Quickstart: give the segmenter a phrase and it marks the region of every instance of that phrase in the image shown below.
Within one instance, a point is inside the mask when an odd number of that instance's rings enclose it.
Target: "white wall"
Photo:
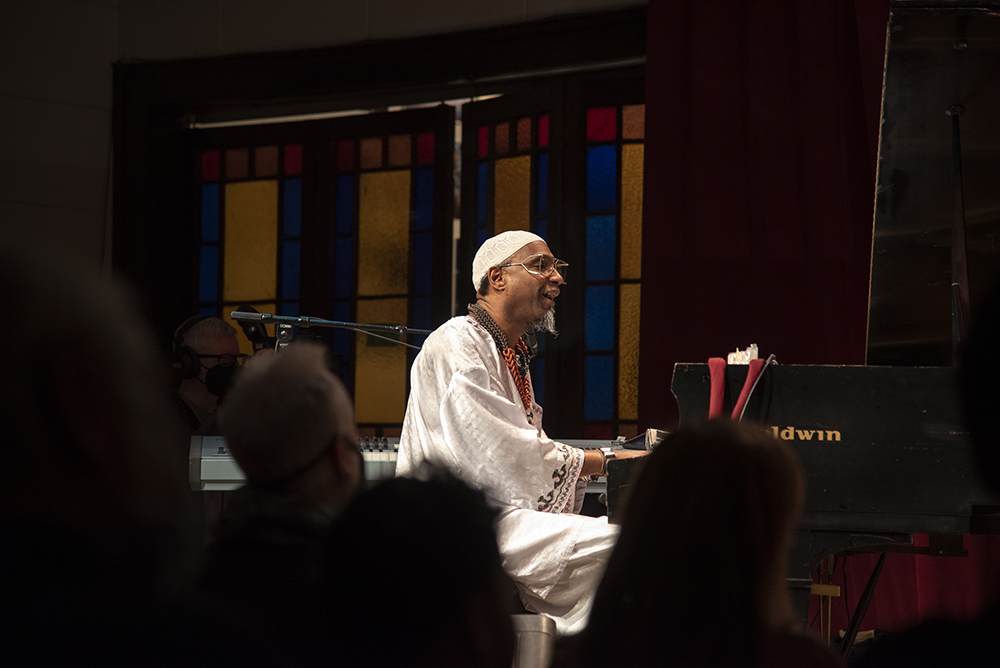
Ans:
[[[161,60],[308,48],[456,31],[535,20],[541,18],[645,4],[645,0],[1,0],[0,5],[0,149],[0,225],[32,229],[42,244],[67,246],[97,264],[110,262],[106,220],[111,147],[112,63],[121,60]]]

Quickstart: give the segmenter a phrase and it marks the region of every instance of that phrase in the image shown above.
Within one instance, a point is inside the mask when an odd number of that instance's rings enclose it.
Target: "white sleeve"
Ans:
[[[461,478],[499,502],[522,508],[556,513],[574,510],[576,486],[584,460],[584,451],[551,440],[529,422],[522,406],[501,395],[491,388],[490,378],[486,367],[474,366],[455,371],[440,404],[439,417],[446,447]]]

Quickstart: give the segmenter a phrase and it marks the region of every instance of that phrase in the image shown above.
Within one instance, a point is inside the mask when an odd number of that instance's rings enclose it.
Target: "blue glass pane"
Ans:
[[[545,355],[547,337],[546,333],[540,332],[537,336],[537,355]]]
[[[476,246],[477,250],[485,241],[487,237],[487,233],[486,228],[477,228],[477,242]]]
[[[201,216],[201,239],[203,242],[212,241],[218,241],[219,237],[219,188],[218,184],[202,185]]]
[[[614,287],[609,285],[591,286],[586,287],[585,304],[585,344],[586,350],[609,350],[613,348],[614,302]]]
[[[284,214],[283,218],[284,234],[288,236],[296,237],[301,235],[301,209],[302,184],[301,179],[289,179],[284,182]]]
[[[534,361],[534,368],[532,372],[532,380],[536,403],[544,408],[545,404],[545,359],[541,358]]]
[[[352,296],[353,291],[352,277],[353,273],[353,239],[349,237],[338,237],[335,241],[334,288],[335,296],[340,297]]]
[[[612,145],[589,148],[587,152],[587,210],[599,210],[614,209],[616,204],[617,168],[617,160],[616,147]]]
[[[300,241],[285,241],[282,245],[282,273],[281,294],[283,299],[298,299],[300,294],[300,267],[301,245]]]
[[[585,358],[585,386],[584,417],[588,420],[601,420],[612,419],[613,357],[609,355],[601,356],[589,356]]]
[[[547,220],[538,220],[535,225],[536,225],[535,233],[547,241]]]
[[[536,212],[538,216],[543,216],[547,215],[548,177],[548,157],[547,153],[542,153],[538,155],[537,200]]]
[[[424,229],[431,229],[433,221],[433,201],[434,169],[419,169],[416,176],[415,228],[419,230]]]
[[[336,225],[335,229],[338,234],[348,234],[352,232],[354,228],[354,176],[350,174],[337,176],[336,185]]]
[[[218,300],[218,279],[219,267],[218,246],[214,245],[208,245],[201,248],[200,257],[199,280],[199,301],[204,302],[213,302]]]
[[[199,309],[199,313],[207,317],[218,317],[218,311],[217,307],[213,306],[204,306]]]
[[[614,215],[591,217],[587,219],[586,258],[586,280],[613,280],[615,275],[615,262],[616,252],[615,237],[616,219]]]
[[[488,163],[484,162],[479,164],[477,171],[477,210],[476,221],[481,224],[485,223],[487,218],[487,185]]]
[[[414,292],[418,294],[430,294],[432,287],[431,283],[432,241],[432,233],[420,233],[415,235],[414,264],[415,268],[414,273],[415,282],[414,287]]]
[[[280,315],[287,316],[296,317],[300,315],[299,306],[298,302],[293,301],[291,302],[282,302],[279,307],[279,311]]]
[[[429,297],[420,297],[414,299],[414,318],[413,322],[410,326],[417,329],[432,329],[431,318],[431,301]]]
[[[332,341],[332,350],[335,355],[346,357],[351,354],[351,338],[353,334],[350,330],[337,328],[333,330]],[[346,322],[351,322],[351,302],[346,300],[341,300],[334,303],[333,319],[337,321]]]

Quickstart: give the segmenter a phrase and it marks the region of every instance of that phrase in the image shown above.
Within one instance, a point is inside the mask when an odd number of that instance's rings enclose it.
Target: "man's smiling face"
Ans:
[[[559,272],[554,270],[547,276],[532,273],[519,264],[502,269],[506,275],[507,289],[504,293],[504,308],[510,319],[528,328],[545,317],[547,312],[554,308],[555,300],[560,292],[560,286],[565,282]],[[519,263],[532,256],[539,255],[552,256],[546,242],[534,241],[523,247],[504,263]]]

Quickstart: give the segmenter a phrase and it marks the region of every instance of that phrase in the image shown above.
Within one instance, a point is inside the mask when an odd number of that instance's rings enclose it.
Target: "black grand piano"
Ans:
[[[978,478],[954,393],[953,367],[970,315],[1000,276],[1000,138],[1000,76],[1000,13],[996,2],[892,0],[889,25],[875,201],[866,366],[779,365],[767,368],[743,415],[767,426],[799,452],[807,475],[807,498],[789,566],[799,608],[807,606],[811,573],[824,556],[859,551],[905,551],[929,554],[961,554],[963,534],[1000,533],[1000,503]],[[707,364],[676,364],[671,387],[678,403],[681,422],[708,415],[710,381]],[[627,492],[629,469],[642,460],[613,461],[608,482],[609,515]],[[748,367],[728,366],[726,374],[726,416],[740,393]],[[930,533],[930,547],[913,546],[913,534]]]
[[[979,533],[1000,534],[1000,500],[979,480],[967,433],[962,425],[954,390],[954,369],[947,367],[831,366],[773,365],[766,368],[746,406],[743,419],[764,425],[798,452],[807,477],[804,510],[790,554],[788,578],[795,602],[805,620],[813,572],[825,557],[863,552],[901,552],[954,556],[962,555],[962,535]],[[681,423],[708,417],[711,382],[707,364],[676,364],[671,387],[680,407]],[[638,467],[644,462],[641,458],[611,462],[608,481],[608,505],[611,522],[617,521]],[[743,387],[749,367],[732,365],[726,367],[723,415],[729,415]],[[925,533],[931,536],[929,547],[915,547],[912,536]]]

